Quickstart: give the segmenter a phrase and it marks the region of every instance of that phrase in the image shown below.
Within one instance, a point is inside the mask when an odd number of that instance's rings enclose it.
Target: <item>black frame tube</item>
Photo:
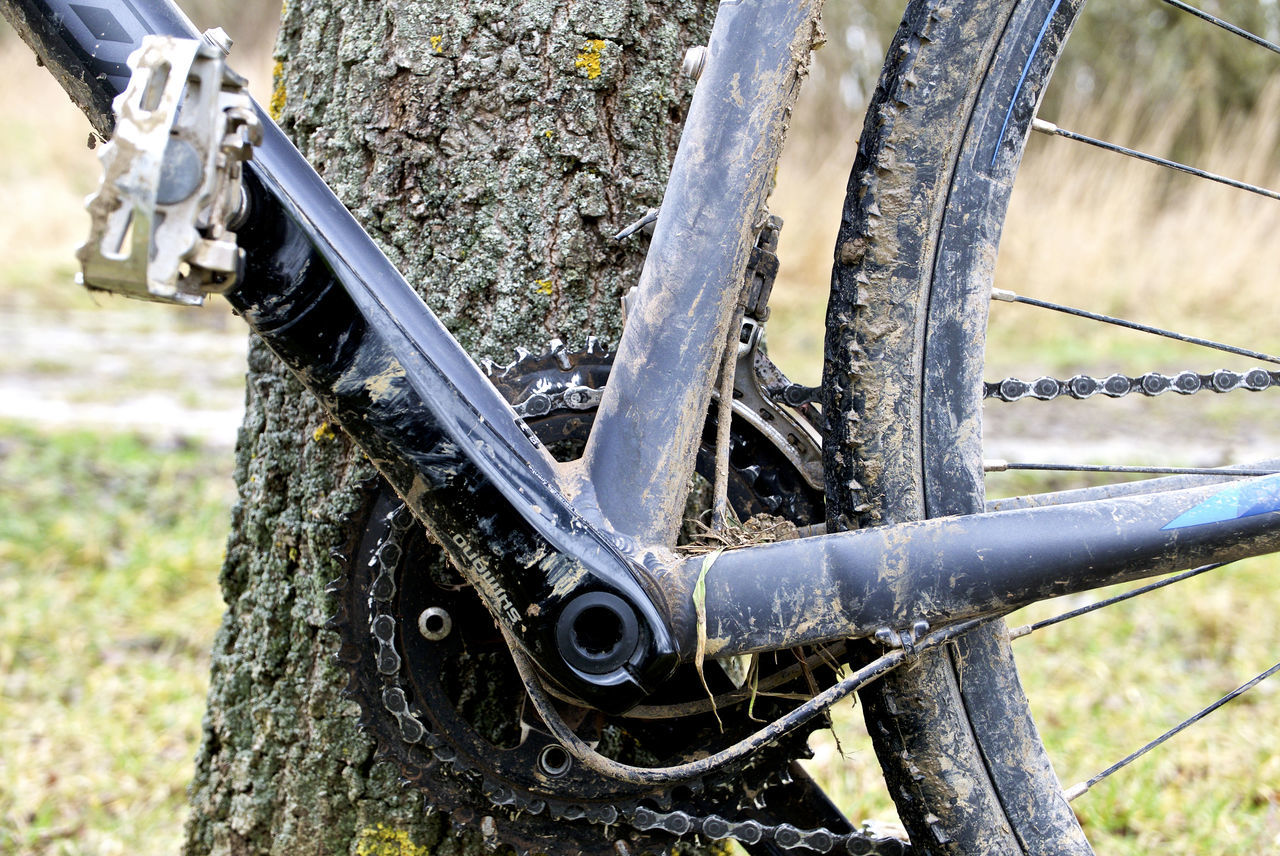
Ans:
[[[873,636],[880,630],[906,631],[922,620],[934,626],[1007,613],[1029,603],[1210,563],[1231,561],[1280,550],[1280,476],[1267,476],[1209,486],[1026,509],[939,518],[724,552],[706,575],[707,655],[723,656],[847,638]],[[689,560],[689,574],[702,564],[698,558]],[[684,638],[682,648],[696,644],[692,638]],[[1217,519],[1195,522],[1197,515]]]

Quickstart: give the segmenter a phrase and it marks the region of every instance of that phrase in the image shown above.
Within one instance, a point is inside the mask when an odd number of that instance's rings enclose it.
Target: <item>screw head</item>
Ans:
[[[205,40],[221,51],[224,55],[228,55],[234,42],[222,27],[216,27],[204,31],[203,36]]]
[[[561,776],[568,772],[572,766],[572,758],[562,746],[552,744],[543,748],[538,757],[538,765],[540,770],[547,775],[553,777]]]

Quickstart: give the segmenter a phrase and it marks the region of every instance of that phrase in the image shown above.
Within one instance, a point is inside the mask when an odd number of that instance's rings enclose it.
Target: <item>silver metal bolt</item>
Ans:
[[[558,745],[547,745],[540,753],[538,757],[538,764],[541,770],[549,776],[558,777],[568,772],[572,765],[572,758],[564,748]]]
[[[452,619],[447,611],[439,607],[429,607],[420,614],[418,621],[418,627],[422,636],[430,641],[439,641],[445,639],[452,630]]]
[[[696,46],[688,49],[685,54],[682,65],[682,71],[696,80],[700,77],[705,67],[708,51],[707,46]]]
[[[233,41],[223,28],[219,27],[205,30],[202,37],[209,43],[220,50],[224,55],[228,55],[233,45]]]

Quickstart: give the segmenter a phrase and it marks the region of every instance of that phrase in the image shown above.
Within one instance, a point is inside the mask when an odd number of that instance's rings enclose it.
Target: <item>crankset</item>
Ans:
[[[349,688],[384,756],[395,763],[408,783],[423,790],[429,805],[521,852],[618,854],[669,851],[679,842],[664,825],[637,832],[626,822],[649,811],[731,819],[750,816],[755,824],[797,823],[847,832],[847,825],[793,761],[807,755],[807,730],[787,736],[740,766],[672,788],[624,784],[578,766],[550,734],[529,705],[503,639],[481,601],[449,564],[388,487],[376,487],[353,536],[347,576],[335,587],[340,606],[334,625],[342,637],[341,658],[350,670]],[[842,647],[824,651],[798,651],[758,658],[749,677],[731,668],[704,670],[710,691],[720,699],[716,710],[691,666],[642,708],[617,717],[563,703],[559,712],[597,751],[629,763],[654,766],[679,764],[742,738],[831,682],[843,656]],[[591,340],[583,353],[571,353],[555,342],[540,356],[522,355],[508,367],[485,365],[491,377],[552,452],[568,459],[581,452],[612,357]],[[780,450],[772,437],[735,412],[730,453],[730,503],[741,520],[761,514],[802,526],[822,520],[822,493],[796,461],[796,444]],[[694,482],[705,483],[714,465],[714,422],[708,426]],[[604,836],[600,827],[617,823],[616,831]],[[754,852],[778,852],[772,843]]]

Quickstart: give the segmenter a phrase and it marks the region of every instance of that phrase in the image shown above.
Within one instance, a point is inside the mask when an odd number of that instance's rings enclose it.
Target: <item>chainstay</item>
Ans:
[[[984,398],[1010,402],[1028,399],[1047,401],[1062,397],[1085,399],[1100,395],[1111,398],[1121,398],[1133,393],[1151,397],[1170,392],[1186,396],[1208,391],[1220,394],[1242,390],[1256,392],[1280,386],[1280,372],[1255,368],[1244,372],[1222,370],[1206,373],[1184,371],[1174,375],[1151,372],[1135,376],[1116,374],[1101,378],[1080,374],[1064,380],[1045,376],[1030,381],[1011,377],[1000,381],[984,383]]]

